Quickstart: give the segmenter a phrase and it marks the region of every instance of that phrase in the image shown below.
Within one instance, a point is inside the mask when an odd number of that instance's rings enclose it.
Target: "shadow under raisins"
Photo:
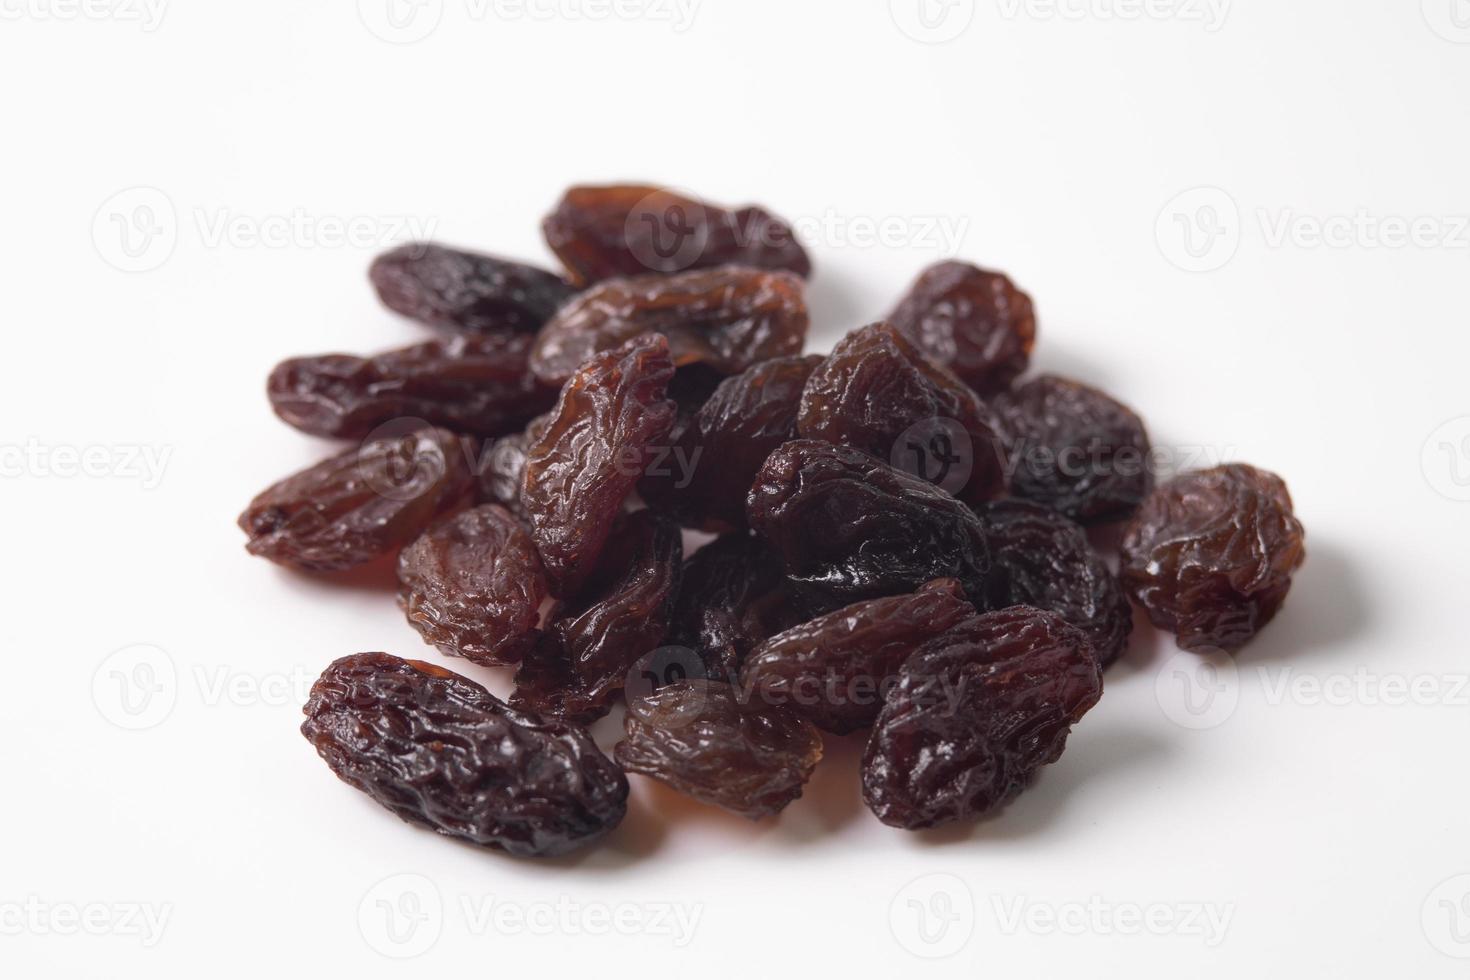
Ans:
[[[323,572],[307,572],[273,564],[273,570],[282,581],[288,583],[295,591],[319,589],[325,591],[351,591],[373,593],[394,593],[397,589],[397,551],[391,555],[379,558],[367,564],[339,571]]]
[[[854,298],[862,294],[862,290],[855,287],[851,277],[829,264],[817,268],[807,285],[805,294],[811,320],[805,353],[827,354],[834,344],[850,331],[880,320],[887,315],[888,309],[868,309]]]
[[[1330,655],[1339,645],[1363,634],[1371,625],[1376,614],[1373,601],[1348,553],[1332,542],[1313,538],[1308,528],[1306,563],[1293,577],[1292,586],[1281,609],[1250,643],[1235,654],[1237,665],[1258,664],[1280,660],[1298,663],[1308,657]]]
[[[829,838],[836,831],[867,812],[861,797],[860,763],[868,732],[863,731],[845,736],[823,733],[824,753],[802,795],[783,812],[779,828],[783,843],[806,844]]]
[[[537,860],[537,867],[558,868],[583,872],[616,872],[645,861],[660,849],[667,835],[667,826],[634,788],[629,798],[627,812],[622,822],[604,839],[581,850],[555,858]]]

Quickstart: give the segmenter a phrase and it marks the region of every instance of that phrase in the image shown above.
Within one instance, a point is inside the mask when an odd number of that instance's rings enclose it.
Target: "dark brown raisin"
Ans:
[[[531,356],[531,369],[544,384],[560,385],[595,352],[617,347],[634,336],[651,331],[667,335],[675,365],[682,369],[701,366],[725,375],[736,374],[763,360],[800,353],[809,325],[802,280],[792,274],[734,266],[671,275],[607,280],[569,302],[541,331]]]
[[[651,447],[666,443],[675,418],[675,404],[664,396],[674,371],[666,338],[649,333],[591,357],[566,384],[545,425],[539,425],[527,447],[522,498],[554,594],[563,597],[574,596],[597,561],[613,521],[649,461]]]
[[[398,313],[434,327],[479,332],[532,332],[540,328],[576,291],[554,274],[528,265],[421,241],[401,246],[376,258],[370,269],[370,279],[384,305]]]
[[[612,830],[624,817],[628,787],[625,776],[581,728],[511,710],[475,682],[436,666],[380,653],[363,653],[334,661],[313,685],[301,731],[339,778],[368,795],[406,821],[470,843],[520,856],[555,856],[586,845]]]
[[[533,417],[549,408],[555,396],[537,383],[527,368],[531,337],[505,334],[466,335],[416,345],[367,358],[338,354],[290,359],[279,364],[270,375],[267,394],[278,416],[300,430],[319,436],[360,439],[390,420],[415,419],[465,434],[494,436],[520,429]]]
[[[754,820],[773,815],[798,797],[823,753],[820,736],[811,724],[784,709],[756,703],[743,703],[731,685],[705,680],[689,680],[662,686],[647,697],[631,701],[625,716],[626,738],[614,747],[614,757],[626,771],[650,776],[691,797]]]
[[[330,571],[366,564],[391,555],[422,532],[436,517],[456,506],[467,496],[472,480],[471,464],[474,448],[469,442],[444,430],[431,428],[373,441],[330,458],[281,481],[259,494],[239,517],[238,524],[249,535],[248,551],[281,564],[303,570]]]
[[[888,321],[934,360],[949,369],[979,393],[986,394],[1006,389],[1027,368],[1036,333],[1036,318],[1031,298],[1002,273],[985,270],[966,262],[945,261],[925,269],[889,316]]]
[[[1141,419],[1130,409],[1092,387],[1047,374],[1031,380],[1008,392],[996,396],[991,402],[1002,421],[1011,470],[1010,489],[1013,495],[1050,507],[1085,526],[1127,519],[1147,495],[1152,485],[1151,446]]]
[[[786,706],[826,731],[843,734],[869,726],[878,715],[885,693],[901,665],[919,646],[976,614],[956,580],[944,579],[927,584],[914,594],[863,601],[779,633],[756,648],[742,668],[742,689],[761,703]]]
[[[531,644],[548,589],[538,555],[526,529],[509,511],[491,503],[442,519],[401,552],[398,565],[399,601],[409,621],[425,639],[446,654],[462,656],[483,666],[516,663]]]
[[[845,602],[908,593],[937,578],[957,578],[973,601],[982,602],[987,594],[990,559],[980,520],[969,508],[942,490],[853,448],[808,440],[788,442],[769,457],[757,477],[747,502],[750,525],[768,539],[783,559],[788,576],[808,594]]]
[[[1125,586],[1159,628],[1175,632],[1180,647],[1193,650],[1215,648],[1233,652],[1250,641],[1276,614],[1286,598],[1294,573],[1305,561],[1304,529],[1295,516],[1286,484],[1276,475],[1241,463],[1182,474],[1158,487],[1126,529],[1122,543],[1122,577]]]
[[[564,264],[572,280],[581,286],[614,277],[656,273],[665,274],[729,264],[787,270],[805,278],[811,273],[810,261],[789,225],[765,210],[751,206],[729,211],[669,190],[645,185],[573,186],[543,223],[545,239]]]
[[[1023,790],[1037,771],[1060,758],[1070,729],[1098,700],[1102,691],[1101,669],[1086,635],[1053,613],[1022,606],[978,615],[924,646],[905,662],[870,735],[862,761],[863,796],[869,807],[885,824],[913,830],[981,816],[1001,808]]]

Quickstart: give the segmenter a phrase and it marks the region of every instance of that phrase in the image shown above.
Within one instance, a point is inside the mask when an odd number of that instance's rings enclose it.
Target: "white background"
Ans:
[[[0,216],[4,509],[0,971],[11,977],[365,976],[893,976],[921,970],[966,977],[1464,977],[1470,949],[1464,538],[1470,516],[1470,394],[1466,394],[1470,9],[1463,0],[1239,0],[1235,3],[975,0],[933,4],[928,31],[908,1],[703,0],[684,23],[670,1],[607,8],[430,0],[395,32],[382,3],[170,3],[0,0]],[[286,355],[402,346],[427,332],[378,308],[364,278],[370,256],[412,233],[547,263],[537,224],[567,184],[632,178],[677,184],[728,204],[757,201],[800,223],[815,257],[813,348],[883,313],[921,266],[951,253],[1008,271],[1036,297],[1042,321],[1037,365],[1103,385],[1146,415],[1158,445],[1277,469],[1294,491],[1311,552],[1282,616],[1237,662],[1210,673],[1145,629],[1060,762],[996,821],[917,836],[880,826],[857,796],[857,743],[833,739],[812,788],[777,821],[753,826],[637,783],[630,816],[608,845],[577,860],[520,863],[414,831],[334,780],[296,731],[306,683],[334,657],[376,648],[434,659],[381,588],[307,579],[246,556],[233,518],[259,488],[331,450],[275,421],[262,394],[266,371]],[[413,911],[417,928],[386,932],[385,908]],[[673,928],[672,912],[698,917],[691,934]],[[506,678],[456,664],[500,690]]]

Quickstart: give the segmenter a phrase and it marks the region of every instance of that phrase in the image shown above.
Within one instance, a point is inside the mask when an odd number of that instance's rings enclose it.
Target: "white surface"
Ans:
[[[959,0],[928,34],[904,4],[705,0],[682,32],[666,19],[576,16],[577,5],[494,6],[427,0],[418,42],[391,45],[367,30],[352,4],[173,2],[155,23],[134,3],[4,0],[1,26],[4,382],[4,800],[0,826],[0,969],[10,977],[270,975],[596,977],[896,976],[921,968],[966,977],[1463,977],[1470,949],[1464,538],[1470,515],[1470,396],[1465,393],[1470,51],[1451,2],[1238,2],[1218,22],[1200,3],[1102,4]],[[834,744],[813,789],[777,823],[751,827],[638,785],[636,804],[612,845],[577,862],[515,863],[411,830],[334,780],[295,731],[306,682],[333,657],[370,648],[432,658],[385,594],[296,577],[245,555],[233,517],[257,489],[329,450],[274,421],[261,391],[269,366],[289,354],[396,347],[426,335],[378,308],[363,278],[368,259],[418,221],[438,239],[546,262],[536,223],[568,183],[630,177],[676,183],[728,203],[756,200],[804,223],[819,270],[811,291],[818,347],[885,310],[921,266],[941,256],[934,221],[960,221],[959,255],[1007,269],[1037,298],[1043,321],[1038,364],[1104,385],[1147,415],[1159,444],[1247,460],[1286,475],[1309,533],[1310,557],[1283,616],[1245,655],[1208,712],[1185,711],[1170,644],[1145,631],[1056,766],[999,820],[957,833],[915,837],[881,827],[858,802],[854,745]],[[386,934],[380,905],[428,883],[418,931]],[[157,666],[147,712],[126,715],[116,682],[140,661]],[[117,217],[165,230],[133,257],[121,251]],[[1381,223],[1423,218],[1418,243],[1385,247]],[[1176,215],[1226,230],[1187,254]],[[1361,215],[1333,246],[1310,241],[1311,225]],[[574,911],[565,924],[514,927],[559,902]],[[596,935],[597,917],[617,913],[646,928]],[[950,916],[923,939],[911,901]],[[866,245],[856,224],[887,222],[891,245]],[[670,934],[668,909],[699,915],[691,936]],[[160,936],[147,934],[137,908],[168,916]],[[131,453],[168,454],[158,480]],[[365,238],[352,245],[329,238],[346,221]],[[65,475],[88,447],[91,475]]]

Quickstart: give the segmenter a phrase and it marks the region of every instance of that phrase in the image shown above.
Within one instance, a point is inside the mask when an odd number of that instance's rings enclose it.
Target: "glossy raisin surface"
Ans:
[[[960,498],[978,502],[995,496],[1004,490],[1003,457],[997,423],[972,390],[922,353],[888,323],[876,323],[849,333],[810,375],[801,399],[797,427],[801,437],[852,446],[930,480]]]
[[[556,274],[524,264],[426,242],[403,245],[374,259],[368,276],[383,304],[399,314],[437,328],[479,332],[533,332],[541,327],[576,291]]]
[[[681,369],[700,366],[724,375],[736,374],[764,360],[800,353],[809,324],[802,280],[792,274],[735,266],[670,275],[606,280],[570,301],[540,332],[531,356],[531,369],[544,384],[560,385],[595,352],[617,347],[633,336],[652,331],[667,336],[675,365]]]
[[[810,260],[788,224],[763,209],[751,206],[730,210],[657,187],[644,185],[573,186],[542,224],[547,243],[565,265],[571,280],[583,286],[613,277],[671,273],[730,264],[786,270],[805,278],[811,271]]]
[[[554,594],[563,597],[574,596],[595,565],[614,520],[650,459],[651,447],[666,443],[676,415],[675,405],[665,394],[674,370],[666,338],[649,333],[591,357],[563,387],[556,405],[544,423],[537,426],[527,447],[522,500]]]
[[[406,821],[467,842],[519,856],[555,856],[591,843],[618,825],[625,813],[628,784],[623,774],[580,728],[511,710],[477,684],[442,668],[381,653],[364,653],[334,661],[313,685],[301,731],[341,780],[362,791]]]
[[[528,360],[531,338],[524,335],[494,334],[482,335],[465,334],[364,358],[340,354],[295,358],[282,362],[271,372],[267,388],[272,407],[280,418],[300,430],[319,436],[360,439],[391,420],[414,419],[462,433],[491,437],[520,429],[534,416],[548,409],[555,397],[529,373]]]
[[[957,578],[973,601],[983,602],[988,590],[989,554],[981,521],[969,508],[939,488],[892,467],[859,450],[811,440],[795,440],[772,453],[757,476],[748,499],[749,524],[769,541],[783,560],[788,577],[808,594],[845,602],[908,593],[937,578]]]
[[[1212,648],[1233,651],[1248,643],[1276,614],[1286,598],[1294,573],[1305,561],[1305,531],[1295,516],[1287,485],[1275,474],[1240,463],[1182,474],[1157,488],[1125,531],[1122,546],[1122,582],[1159,628],[1174,632],[1181,647],[1194,650]]]
[[[1101,669],[1086,635],[1053,613],[1020,606],[978,615],[922,647],[904,663],[871,732],[862,760],[863,799],[885,824],[912,830],[983,816],[1002,807],[1024,789],[1037,771],[1060,758],[1070,729],[1099,699],[1102,689]]]
[[[649,696],[631,701],[625,719],[626,738],[614,747],[614,757],[625,770],[658,779],[679,792],[754,820],[776,814],[799,796],[822,754],[821,736],[810,723],[784,709],[741,700],[735,687],[715,681],[690,679],[661,687]]]
[[[715,532],[744,529],[746,496],[758,470],[772,451],[796,436],[796,417],[805,383],[821,359],[820,355],[771,359],[723,381],[661,457],[653,460],[639,485],[640,496],[650,505],[671,514],[685,526]]]
[[[871,725],[878,714],[886,692],[902,664],[919,647],[976,614],[957,581],[946,579],[929,583],[913,594],[863,601],[797,626],[768,639],[753,651],[741,671],[741,687],[760,703],[785,706],[827,731],[845,734]]]
[[[330,458],[277,483],[260,493],[239,517],[238,523],[248,536],[247,550],[277,563],[302,570],[329,571],[359,566],[393,554],[423,531],[437,516],[453,508],[467,497],[472,481],[471,462],[475,448],[462,438],[441,429],[428,428],[397,437],[376,440]]]
[[[1036,316],[1031,298],[1002,273],[985,270],[969,263],[947,260],[924,270],[888,317],[889,322],[935,361],[946,367],[979,393],[986,394],[1006,389],[1027,368],[1036,337]]]
[[[994,562],[990,607],[996,609],[1023,604],[1057,613],[1089,636],[1103,667],[1109,666],[1124,653],[1133,624],[1131,606],[1118,579],[1101,556],[1093,550],[1083,527],[1047,507],[1013,499],[989,503],[976,509],[984,525]]]
[[[399,602],[412,626],[440,651],[486,665],[517,663],[531,643],[540,620],[540,607],[549,592],[535,547],[526,528],[508,511],[494,504],[480,506],[440,520],[399,554]]]
[[[1015,496],[1048,506],[1087,526],[1127,519],[1152,489],[1151,445],[1142,420],[1130,409],[1094,388],[1052,375],[1042,375],[992,399],[991,404],[1001,418],[1011,467],[1010,490]]]

